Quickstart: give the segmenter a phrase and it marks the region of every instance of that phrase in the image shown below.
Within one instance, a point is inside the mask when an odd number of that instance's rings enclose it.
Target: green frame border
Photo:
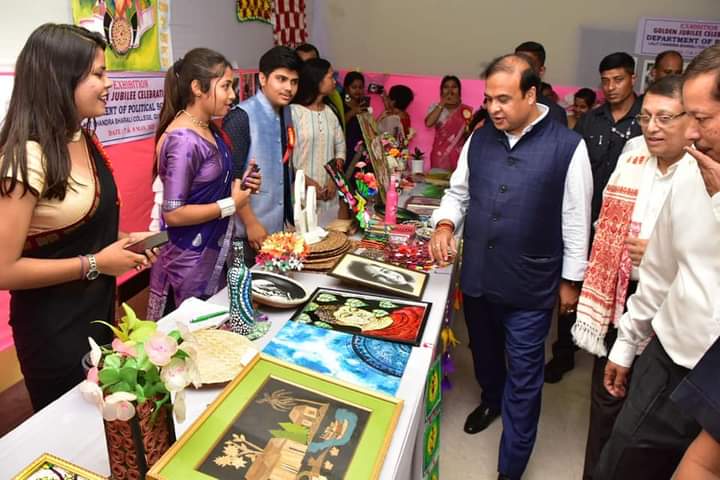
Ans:
[[[223,436],[233,421],[255,394],[270,377],[285,381],[369,411],[370,415],[345,478],[378,478],[402,405],[401,400],[362,390],[261,354],[232,381],[171,449],[161,458],[148,474],[148,478],[156,480],[183,479],[210,479],[214,478],[195,469],[206,457],[219,438]]]

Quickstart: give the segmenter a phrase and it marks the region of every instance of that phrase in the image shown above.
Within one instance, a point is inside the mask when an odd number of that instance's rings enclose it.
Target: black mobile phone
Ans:
[[[384,92],[384,86],[380,84],[374,83],[370,83],[368,86],[368,90],[367,88],[368,93],[375,94],[383,94]]]
[[[252,163],[250,170],[246,172],[242,179],[241,187],[243,190],[248,188],[247,183],[247,181],[248,177],[249,177],[255,173],[259,173],[261,169],[260,168],[257,163]]]
[[[135,253],[140,254],[144,254],[145,251],[154,248],[162,246],[169,242],[167,231],[162,231],[155,234],[137,242],[131,244],[125,247],[127,249]]]

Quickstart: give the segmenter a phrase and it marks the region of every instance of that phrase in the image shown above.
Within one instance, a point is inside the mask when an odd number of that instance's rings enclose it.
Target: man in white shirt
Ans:
[[[604,382],[610,394],[617,397],[626,396],[628,369],[644,343],[651,340],[635,365],[629,393],[593,476],[597,480],[613,479],[627,464],[644,464],[643,475],[634,478],[670,478],[685,449],[700,431],[700,426],[689,412],[677,406],[670,398],[671,393],[720,335],[720,322],[714,316],[715,303],[720,296],[720,224],[716,215],[720,209],[719,180],[717,161],[720,157],[720,46],[705,49],[688,67],[683,88],[684,108],[692,120],[686,134],[698,150],[687,149],[698,162],[678,167],[671,189],[641,263],[638,291],[628,300],[628,312],[620,319],[618,338],[609,355]]]
[[[641,126],[644,137],[641,147],[622,153],[604,192],[600,215],[595,227],[595,234],[585,281],[577,311],[577,319],[572,329],[575,344],[595,355],[592,377],[590,418],[583,479],[591,479],[603,446],[610,436],[624,399],[611,396],[603,385],[607,353],[614,343],[617,333],[615,323],[621,316],[628,296],[632,295],[637,287],[638,267],[670,188],[676,171],[680,165],[695,163],[694,159],[683,149],[691,143],[684,136],[690,121],[684,110],[682,102],[682,77],[670,76],[653,83],[644,96],[640,113],[634,118]],[[626,478],[633,478],[633,474],[627,471]],[[626,238],[617,232],[628,232]]]
[[[464,251],[461,287],[464,297],[464,307],[477,379],[482,388],[481,404],[468,416],[464,430],[471,434],[483,431],[501,412],[504,429],[500,447],[498,470],[501,478],[519,479],[526,468],[536,437],[544,375],[544,348],[552,314],[559,292],[561,312],[574,311],[579,293],[577,283],[583,279],[587,261],[592,191],[592,174],[585,144],[579,135],[548,117],[548,107],[535,102],[540,80],[525,56],[514,54],[495,59],[486,70],[485,104],[492,121],[474,132],[462,151],[449,188],[433,216],[436,229],[429,245],[430,255],[437,260],[446,261],[455,247],[454,231],[463,223]]]

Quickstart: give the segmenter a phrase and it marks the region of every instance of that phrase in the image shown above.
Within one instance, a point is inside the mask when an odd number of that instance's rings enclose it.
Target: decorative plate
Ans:
[[[304,303],[308,300],[309,294],[305,288],[298,282],[290,278],[280,274],[269,272],[252,270],[252,296],[253,300],[261,304],[278,308],[291,308]]]

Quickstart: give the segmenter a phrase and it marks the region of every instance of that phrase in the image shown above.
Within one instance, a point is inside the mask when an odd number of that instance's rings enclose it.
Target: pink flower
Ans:
[[[117,392],[110,395],[105,398],[105,403],[102,410],[103,414],[103,418],[107,421],[112,421],[117,420],[126,421],[132,418],[135,414],[135,408],[132,402],[136,400],[136,395],[126,392]]]
[[[99,380],[98,379],[98,373],[99,375],[98,367],[92,367],[92,368],[88,370],[87,379],[87,381],[91,382],[97,385]]]
[[[179,358],[173,359],[161,370],[160,377],[166,389],[171,392],[178,392],[182,390],[191,383],[191,373],[189,365],[186,361]]]
[[[170,363],[171,357],[178,351],[178,345],[175,339],[167,335],[160,332],[157,332],[144,343],[145,349],[150,361],[157,366],[164,366]]]
[[[137,352],[134,346],[124,342],[117,338],[112,341],[112,347],[114,351],[124,356],[135,357],[137,356]]]

